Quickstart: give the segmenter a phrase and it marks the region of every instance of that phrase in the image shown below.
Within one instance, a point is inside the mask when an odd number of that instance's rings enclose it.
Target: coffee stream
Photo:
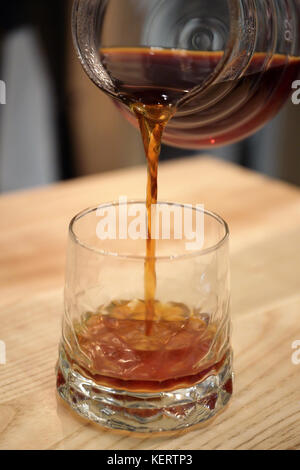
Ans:
[[[156,264],[155,260],[156,250],[156,241],[152,236],[152,213],[157,201],[157,183],[159,156],[160,156],[162,135],[165,127],[175,112],[175,108],[170,105],[144,105],[140,103],[136,103],[130,107],[138,119],[144,146],[148,167],[146,204],[147,210],[147,229],[146,256],[144,276],[144,296],[146,313],[145,320],[145,334],[150,336],[155,312],[156,272]]]

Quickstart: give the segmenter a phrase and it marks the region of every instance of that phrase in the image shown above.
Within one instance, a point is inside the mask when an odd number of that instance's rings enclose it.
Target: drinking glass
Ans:
[[[60,396],[80,415],[105,427],[136,432],[174,431],[184,429],[209,419],[225,407],[232,394],[232,353],[230,344],[228,226],[221,217],[198,206],[159,202],[156,206],[155,231],[156,259],[146,259],[146,204],[138,201],[126,203],[121,201],[85,210],[76,216],[70,224],[65,289],[65,309],[57,370],[57,389]],[[149,320],[144,298],[144,268],[150,261],[156,265],[156,291],[153,316]]]

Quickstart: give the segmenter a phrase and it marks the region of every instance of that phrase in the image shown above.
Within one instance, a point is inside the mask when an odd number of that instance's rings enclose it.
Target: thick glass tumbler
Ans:
[[[232,354],[230,345],[228,227],[222,218],[197,206],[163,203],[156,204],[155,234],[156,254],[152,260],[146,257],[146,208],[144,202],[119,203],[108,204],[81,212],[70,223],[65,292],[65,310],[57,373],[57,387],[59,395],[80,415],[105,427],[140,432],[170,431],[183,429],[207,420],[223,409],[232,395]],[[156,291],[150,318],[144,288],[149,267],[155,273]]]

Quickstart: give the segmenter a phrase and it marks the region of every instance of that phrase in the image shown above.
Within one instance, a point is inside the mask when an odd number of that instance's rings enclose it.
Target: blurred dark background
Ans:
[[[93,86],[82,70],[72,45],[70,26],[71,0],[54,0],[50,2],[37,0],[11,0],[2,4],[0,22],[0,79],[6,83],[6,105],[0,105],[0,192],[4,192],[47,184],[59,180],[144,163],[142,146],[139,135],[119,114],[110,99]],[[269,175],[300,185],[300,107],[289,102],[276,118],[254,136],[240,143],[224,148],[211,150],[213,154]],[[162,159],[180,158],[195,153],[163,146]]]

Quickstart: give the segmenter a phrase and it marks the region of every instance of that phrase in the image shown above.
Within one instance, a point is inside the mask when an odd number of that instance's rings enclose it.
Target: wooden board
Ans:
[[[268,179],[230,164],[207,158],[195,158],[161,165],[159,183],[160,199],[192,203],[205,203],[206,208],[216,211],[230,223],[231,237],[233,345],[235,354],[235,384],[234,395],[228,409],[205,428],[172,437],[140,438],[118,435],[81,421],[56,400],[54,367],[55,367],[63,306],[64,265],[68,222],[74,214],[83,208],[126,195],[130,198],[144,198],[146,176],[145,167],[103,174],[32,191],[0,196],[0,339],[6,343],[7,363],[0,366],[0,449],[300,449],[300,366],[292,363],[292,343],[300,337],[300,189]]]

